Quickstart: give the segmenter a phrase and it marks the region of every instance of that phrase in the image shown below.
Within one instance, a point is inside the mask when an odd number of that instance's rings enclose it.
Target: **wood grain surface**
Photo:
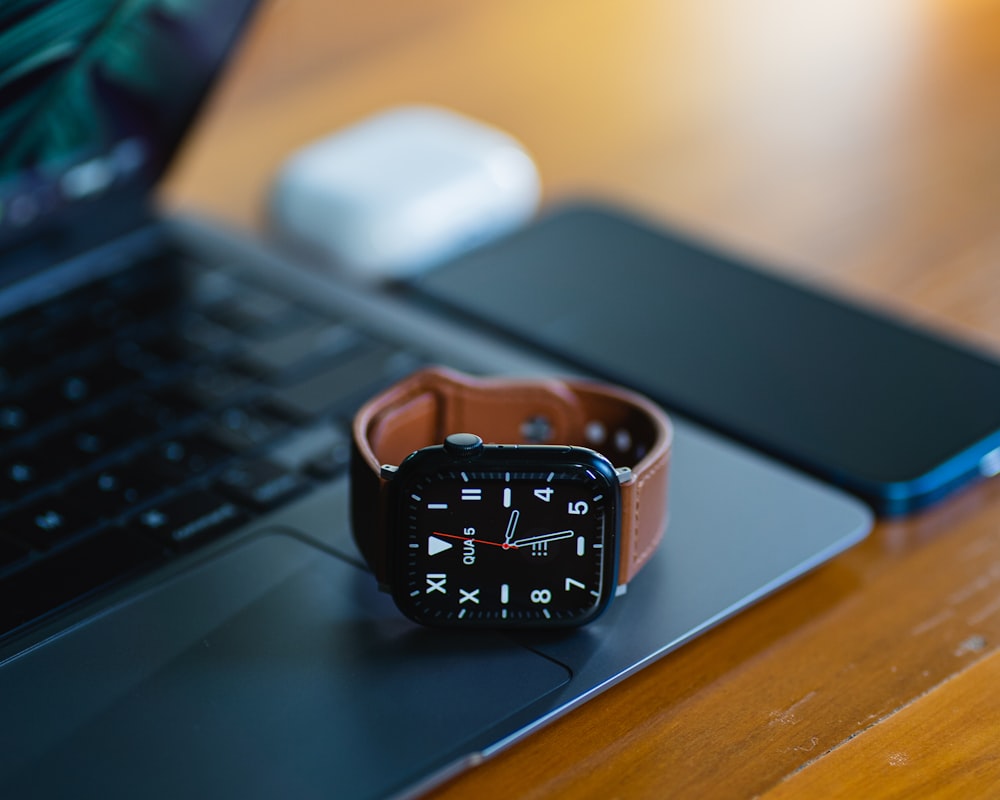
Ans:
[[[992,0],[556,0],[368,0],[364,4],[309,0],[274,0],[263,7],[245,46],[171,176],[162,201],[170,207],[206,211],[242,227],[261,227],[268,181],[291,150],[374,111],[407,101],[440,103],[506,128],[525,144],[539,162],[547,204],[583,195],[614,201],[657,222],[686,230],[773,269],[865,300],[1000,353],[1000,4]],[[866,542],[435,792],[434,797],[885,797],[1000,796],[1000,484],[980,483],[924,513],[880,523]]]

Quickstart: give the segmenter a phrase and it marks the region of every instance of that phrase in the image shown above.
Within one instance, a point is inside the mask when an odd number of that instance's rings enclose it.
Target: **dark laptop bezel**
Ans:
[[[157,220],[153,190],[172,163],[187,132],[219,80],[226,64],[230,63],[259,4],[259,0],[219,0],[215,10],[229,29],[213,41],[218,48],[204,59],[206,69],[197,81],[191,94],[177,103],[180,110],[167,127],[157,129],[155,140],[148,143],[150,158],[137,173],[94,196],[62,200],[58,205],[42,213],[32,222],[18,229],[0,227],[0,319],[19,308],[35,304],[76,286],[87,278],[86,256],[106,249],[109,244],[149,226]],[[0,176],[0,185],[31,173],[34,180],[33,191],[52,193],[62,176],[76,164],[68,163],[43,181],[37,180],[37,164],[24,164],[16,171]],[[62,266],[61,275],[45,275],[45,286],[31,278]],[[117,142],[105,141],[104,152],[108,152]],[[71,271],[63,267],[70,262],[77,262]],[[163,93],[169,93],[171,87],[162,86]]]

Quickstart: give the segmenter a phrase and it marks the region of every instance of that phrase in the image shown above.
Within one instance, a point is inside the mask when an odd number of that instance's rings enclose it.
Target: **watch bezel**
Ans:
[[[456,454],[441,445],[429,446],[410,454],[399,466],[388,486],[389,511],[387,537],[387,562],[390,591],[399,610],[410,619],[420,624],[438,627],[511,629],[576,627],[591,622],[605,612],[618,589],[619,551],[618,539],[621,528],[621,488],[615,468],[605,456],[591,449],[577,446],[540,445],[485,444],[470,453]],[[407,546],[404,499],[421,477],[448,469],[486,471],[578,471],[590,480],[597,480],[604,485],[604,545],[606,554],[602,567],[601,594],[589,611],[571,619],[494,620],[490,621],[428,618],[418,610],[405,588],[405,560],[401,549]]]

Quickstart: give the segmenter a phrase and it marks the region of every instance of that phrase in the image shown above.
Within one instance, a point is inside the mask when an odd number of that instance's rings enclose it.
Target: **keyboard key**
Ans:
[[[33,374],[42,366],[26,344],[33,331],[42,323],[35,312],[27,312],[5,320],[0,330],[0,382],[0,386],[5,392],[14,387],[22,386],[26,381],[30,381]],[[0,406],[4,405],[4,401],[0,401]]]
[[[308,481],[298,474],[287,471],[270,461],[261,459],[231,466],[222,473],[217,483],[219,490],[232,497],[242,504],[262,510],[272,509],[301,493],[310,486]]]
[[[119,413],[112,415],[117,424],[131,424],[136,426],[137,430],[132,436],[138,439],[140,434],[146,435],[162,431],[177,426],[200,411],[200,407],[181,390],[176,387],[167,388],[134,396],[129,401],[124,420]],[[132,423],[127,422],[129,415],[133,418]]]
[[[220,365],[206,365],[185,378],[184,382],[174,387],[174,391],[187,400],[201,408],[208,409],[234,404],[244,395],[251,391],[254,385],[250,378],[244,374]]]
[[[217,413],[206,431],[207,435],[233,452],[242,453],[260,446],[274,439],[286,430],[288,426],[285,422],[267,413],[262,409],[250,406],[241,408],[229,408]]]
[[[33,459],[25,457],[18,457],[5,462],[0,469],[0,491],[0,495],[17,499],[33,490],[39,484],[37,470]]]
[[[38,364],[43,365],[50,360],[62,357],[70,353],[94,347],[108,340],[106,336],[88,317],[56,317],[45,319],[33,330],[23,345],[25,350]]]
[[[46,438],[39,446],[47,461],[51,462],[64,474],[84,468],[143,436],[153,432],[152,426],[148,426],[143,430],[132,420],[130,410],[116,408],[114,413],[83,420],[77,427]]]
[[[135,459],[131,464],[134,469],[147,471],[169,483],[177,484],[210,471],[232,456],[230,452],[204,434],[194,434],[189,436],[177,437],[161,442]]]
[[[341,413],[349,413],[372,393],[419,367],[419,360],[413,355],[386,345],[380,344],[300,381],[277,390],[270,396],[269,401],[278,412],[289,415],[293,419],[310,420],[326,412],[335,410]]]
[[[154,282],[141,280],[132,287],[126,287],[123,291],[120,285],[96,301],[89,310],[89,316],[92,326],[108,335],[118,335],[136,325],[144,323],[166,312],[175,305],[180,296],[178,286],[166,279]]]
[[[7,400],[9,401],[0,401],[0,436],[0,440],[9,440],[15,438],[28,430],[31,417],[25,405],[18,401]]]
[[[210,354],[218,356],[235,351],[241,338],[228,329],[196,313],[189,313],[174,321],[170,335],[175,341],[179,341],[189,354]]]
[[[314,323],[281,336],[261,341],[248,341],[237,358],[241,366],[271,382],[278,382],[283,378],[300,374],[321,366],[324,362],[360,347],[365,340],[358,331],[343,324],[333,324],[317,319]]]
[[[168,488],[168,482],[148,471],[125,464],[107,468],[77,481],[69,486],[62,494],[68,507],[83,509],[95,520],[112,520],[127,513],[133,508],[153,498]]]
[[[338,424],[322,421],[306,428],[296,431],[286,440],[269,450],[267,454],[268,458],[289,470],[305,470],[316,476],[324,479],[332,476],[348,465],[350,456],[350,441],[346,430]]]
[[[164,374],[168,374],[187,362],[196,360],[202,352],[173,336],[165,335],[145,341],[128,340],[120,343],[116,349],[116,358],[124,365],[147,378],[154,380]]]
[[[242,284],[232,275],[221,270],[198,265],[190,273],[188,277],[188,294],[190,301],[201,309],[205,309],[228,301],[240,291]]]
[[[52,463],[46,460],[45,452],[30,451],[21,453],[5,461],[0,463],[0,502],[13,503],[25,498],[30,494],[43,488],[53,477]]]
[[[40,559],[0,581],[0,634],[7,633],[69,603],[162,561],[161,549],[132,531],[110,528],[72,547],[61,550],[44,559]]]
[[[242,284],[237,286],[235,293],[228,298],[209,307],[205,312],[209,317],[223,325],[244,335],[264,338],[302,323],[302,319],[296,308],[287,298]]]
[[[136,380],[137,373],[111,356],[84,367],[76,368],[49,381],[32,391],[30,407],[36,420],[46,421],[77,411],[97,399],[121,388]]]
[[[5,536],[35,550],[44,551],[61,541],[81,531],[93,522],[86,508],[76,507],[67,502],[65,496],[53,495],[33,502],[4,518],[0,526],[0,531]]]
[[[249,518],[248,514],[233,502],[207,490],[196,489],[152,507],[140,513],[133,519],[131,527],[148,533],[175,549],[185,550],[230,531],[242,524]]]
[[[324,480],[334,477],[347,468],[350,463],[350,446],[346,441],[328,448],[314,457],[305,465],[304,470],[307,474],[319,479]]]

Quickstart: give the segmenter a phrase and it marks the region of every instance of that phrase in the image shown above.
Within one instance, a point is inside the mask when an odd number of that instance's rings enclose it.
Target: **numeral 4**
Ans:
[[[540,488],[534,489],[534,495],[539,499],[545,502],[550,502],[554,491],[551,487],[546,487],[544,488]]]

